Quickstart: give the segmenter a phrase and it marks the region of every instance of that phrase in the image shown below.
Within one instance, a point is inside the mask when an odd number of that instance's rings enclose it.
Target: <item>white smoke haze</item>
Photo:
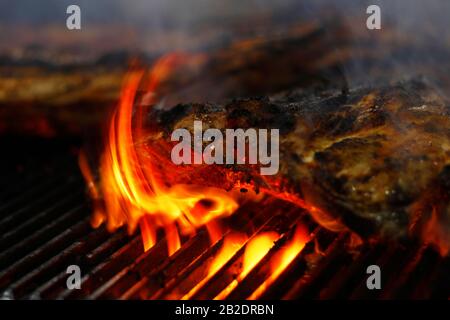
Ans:
[[[391,80],[424,74],[439,86],[448,71],[447,66],[440,66],[438,74],[427,74],[431,67],[439,64],[445,59],[450,47],[450,1],[444,0],[313,0],[227,0],[95,0],[44,0],[40,1],[28,0],[0,0],[0,55],[14,55],[18,57],[25,55],[24,50],[60,50],[80,60],[94,58],[110,52],[121,51],[144,52],[154,57],[173,51],[203,51],[232,44],[236,40],[271,34],[286,34],[293,26],[313,21],[325,26],[332,41],[336,31],[325,23],[333,18],[344,26],[345,39],[351,47],[351,55],[343,63],[342,68],[350,86],[370,85],[376,82],[375,70],[390,70],[392,74]],[[77,3],[82,9],[82,31],[70,32],[65,29],[66,6]],[[381,7],[382,30],[367,30],[365,21],[367,17],[366,9],[371,3]],[[370,65],[365,57],[370,50],[378,61]],[[330,46],[330,51],[343,49]]]
[[[86,0],[44,0],[40,1],[28,0],[19,0],[12,2],[8,0],[0,0],[0,23],[4,25],[31,24],[37,27],[51,25],[58,25],[65,20],[65,10],[69,4],[76,4],[81,7],[86,28],[93,26],[102,26],[115,25],[128,26],[142,32],[152,32],[156,29],[172,29],[185,30],[190,28],[194,31],[197,26],[209,26],[213,28],[223,29],[232,28],[233,22],[241,24],[249,23],[258,18],[265,20],[278,16],[288,20],[313,20],[321,21],[330,11],[344,20],[358,15],[364,18],[366,9],[371,4],[376,4],[381,7],[383,20],[404,31],[416,33],[428,30],[437,30],[445,32],[448,40],[448,15],[450,11],[450,2],[443,0],[397,0],[393,1],[385,0],[249,0],[225,0],[99,0],[94,1]],[[356,21],[351,21],[352,28],[359,29],[365,28],[365,24],[361,24]]]

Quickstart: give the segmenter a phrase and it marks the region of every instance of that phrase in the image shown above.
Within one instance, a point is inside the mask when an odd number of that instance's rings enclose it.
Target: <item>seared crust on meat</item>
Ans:
[[[236,100],[224,105],[194,104],[177,105],[169,111],[151,110],[149,117],[149,138],[146,143],[152,153],[169,152],[160,145],[170,145],[170,134],[174,129],[183,127],[192,130],[193,120],[202,120],[206,127],[222,129],[229,128],[280,128],[280,172],[275,176],[259,176],[258,170],[245,165],[223,166],[192,165],[170,168],[181,172],[167,183],[187,182],[218,186],[229,189],[238,184],[251,182],[254,186],[276,194],[287,192],[303,199],[307,204],[320,209],[322,213],[318,219],[325,224],[327,219],[335,220],[362,235],[380,234],[389,237],[402,237],[420,230],[428,223],[433,208],[443,225],[444,235],[450,232],[447,186],[449,185],[450,157],[450,109],[446,100],[422,80],[413,80],[386,87],[353,90],[349,92],[329,91],[320,95],[306,92],[296,92],[275,97]]]

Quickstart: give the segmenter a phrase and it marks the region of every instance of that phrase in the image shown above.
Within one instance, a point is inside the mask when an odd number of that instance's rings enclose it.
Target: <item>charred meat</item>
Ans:
[[[365,237],[376,234],[389,238],[402,238],[413,234],[447,248],[449,243],[450,225],[450,108],[446,100],[423,80],[413,80],[379,88],[359,89],[348,92],[325,91],[320,94],[301,91],[267,98],[235,100],[223,105],[199,104],[182,104],[165,111],[154,109],[149,112],[147,125],[150,129],[146,141],[140,144],[157,166],[165,166],[165,170],[176,170],[177,174],[165,178],[166,184],[193,183],[230,189],[250,185],[255,188],[305,205],[322,225],[335,230],[347,228]],[[245,165],[175,165],[170,162],[171,132],[177,128],[185,128],[192,131],[194,120],[201,120],[205,127],[223,129],[228,128],[276,128],[280,130],[280,170],[276,176],[261,176],[256,167]]]

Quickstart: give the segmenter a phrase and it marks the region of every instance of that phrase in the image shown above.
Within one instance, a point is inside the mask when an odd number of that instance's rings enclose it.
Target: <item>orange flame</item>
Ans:
[[[242,279],[252,270],[274,245],[275,241],[279,239],[279,233],[271,231],[273,232],[265,232],[255,237],[247,244],[246,249],[244,254],[243,267],[242,271],[240,275]]]
[[[156,240],[156,229],[161,228],[165,231],[169,255],[173,254],[180,246],[179,230],[184,234],[192,234],[198,227],[206,224],[217,217],[229,215],[235,211],[238,205],[234,199],[226,191],[216,188],[182,184],[166,186],[158,178],[168,173],[157,172],[156,168],[146,158],[150,152],[138,144],[145,138],[143,127],[144,106],[138,109],[133,120],[133,112],[136,93],[143,81],[145,71],[140,70],[130,72],[125,80],[118,106],[111,119],[105,148],[101,157],[99,173],[100,177],[99,186],[100,191],[95,188],[93,177],[89,170],[84,156],[80,157],[80,167],[90,187],[90,194],[95,200],[101,194],[103,198],[104,207],[96,206],[91,224],[96,227],[106,220],[108,230],[112,231],[123,225],[127,225],[131,233],[139,223],[141,231],[145,250],[151,249]],[[160,59],[148,74],[148,85],[147,104],[155,104],[157,88],[160,83],[184,57],[176,54],[171,54]],[[208,202],[208,206],[201,205]]]
[[[235,279],[223,290],[213,299],[216,300],[221,300],[225,298],[236,287],[240,281],[245,278],[250,271],[262,260],[267,253],[274,245],[275,241],[279,239],[279,234],[275,232],[265,232],[252,238],[246,246],[244,254],[242,270],[237,279]]]
[[[289,265],[294,259],[303,249],[310,238],[309,234],[306,228],[302,225],[298,225],[296,228],[295,233],[292,239],[281,250],[276,253],[276,255],[272,261],[270,266],[271,272],[270,276],[257,288],[248,299],[251,300],[257,299],[278,277]]]
[[[432,208],[431,216],[424,226],[422,230],[422,236],[425,242],[425,243],[429,244],[437,249],[443,257],[447,256],[450,251],[450,236],[447,231],[443,225],[446,225],[440,221],[439,216],[438,209],[434,205]]]
[[[245,243],[247,239],[246,235],[241,233],[231,233],[225,237],[222,246],[219,251],[215,256],[209,267],[207,275],[194,287],[184,296],[182,298],[183,301],[189,299],[210,279],[230,260]]]
[[[97,227],[105,221],[108,229],[112,231],[125,225],[131,233],[139,224],[145,252],[153,247],[157,240],[157,232],[159,228],[165,232],[167,243],[168,254],[171,255],[181,247],[180,235],[193,234],[198,227],[205,226],[213,243],[223,237],[223,230],[217,218],[230,215],[238,208],[237,196],[218,188],[201,186],[192,184],[180,184],[166,185],[163,180],[169,174],[178,174],[174,172],[168,172],[154,165],[160,159],[152,159],[152,147],[141,142],[146,141],[144,121],[147,106],[155,105],[158,100],[157,92],[160,84],[185,57],[173,53],[159,60],[148,74],[142,70],[136,70],[129,73],[125,80],[118,106],[111,118],[105,145],[100,161],[99,174],[99,182],[96,184],[84,153],[80,154],[79,162],[81,170],[88,184],[90,196],[94,201],[94,213],[92,219],[92,226]],[[211,278],[245,245],[242,269],[238,277],[215,298],[225,298],[249,273],[264,257],[281,235],[275,232],[265,232],[249,240],[244,233],[230,232],[224,239],[222,246],[211,262],[205,277],[181,299],[189,299]],[[303,248],[308,239],[303,228],[297,227],[295,235],[289,242],[276,256],[276,262],[271,267],[272,274],[258,290],[262,290],[277,278]],[[134,110],[137,91],[146,83],[145,104]]]

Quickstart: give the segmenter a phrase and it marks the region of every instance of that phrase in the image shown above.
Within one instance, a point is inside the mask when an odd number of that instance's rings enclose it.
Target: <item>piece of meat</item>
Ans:
[[[331,229],[348,228],[365,237],[379,235],[389,238],[402,238],[408,235],[419,235],[448,251],[450,228],[449,189],[450,183],[450,108],[446,100],[423,80],[413,80],[389,86],[343,92],[331,90],[320,94],[301,91],[269,98],[235,100],[223,105],[199,104],[188,104],[178,105],[167,111],[154,109],[149,112],[146,125],[149,129],[144,143],[139,145],[146,150],[149,160],[163,172],[177,172],[163,176],[165,184],[192,183],[229,189],[236,187],[250,186],[304,205],[311,209],[312,215],[321,223]],[[260,176],[257,166],[243,165],[174,165],[170,160],[170,151],[175,142],[170,142],[170,136],[175,128],[186,128],[192,132],[194,120],[203,120],[203,131],[207,128],[250,128],[263,129],[276,128],[280,130],[280,170],[276,176]]]

